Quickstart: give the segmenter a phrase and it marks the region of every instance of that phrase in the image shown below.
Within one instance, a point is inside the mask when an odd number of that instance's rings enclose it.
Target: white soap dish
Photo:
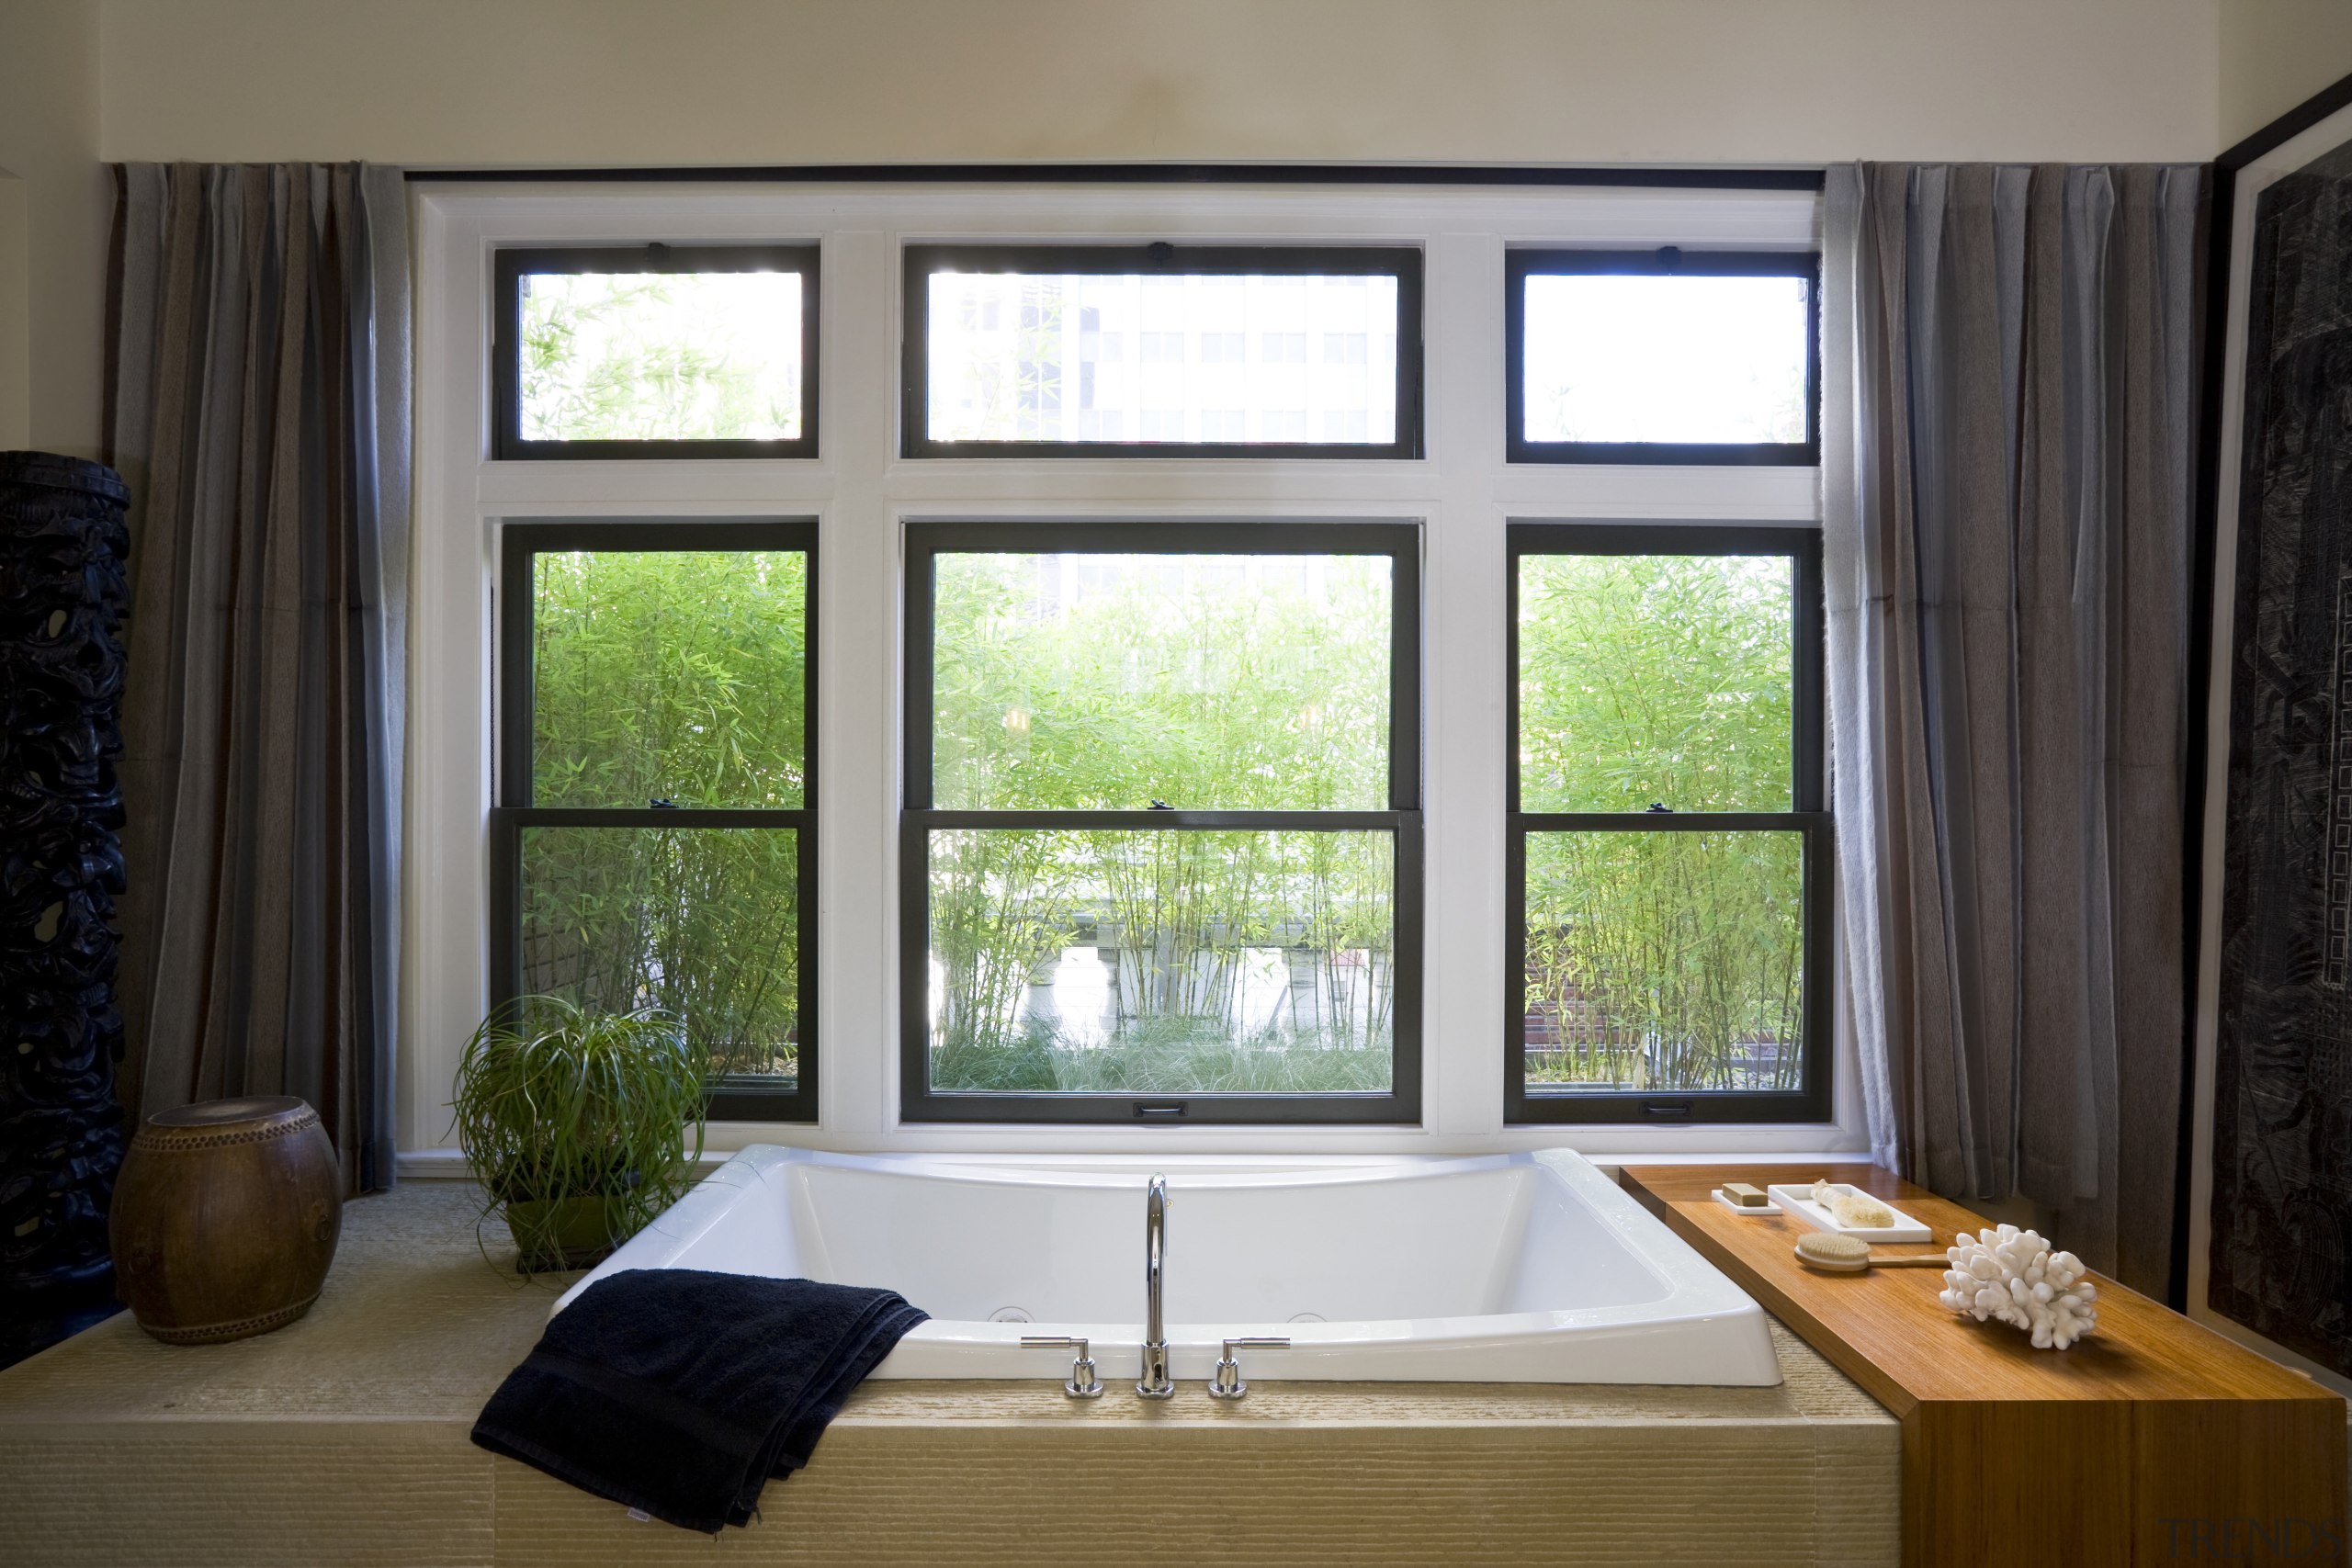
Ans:
[[[1900,1243],[1929,1243],[1934,1237],[1928,1226],[1891,1205],[1886,1205],[1894,1215],[1895,1224],[1878,1227],[1850,1227],[1839,1224],[1827,1210],[1811,1198],[1811,1184],[1774,1184],[1769,1188],[1769,1195],[1790,1213],[1819,1230],[1851,1236],[1868,1242]],[[1847,1184],[1831,1184],[1847,1192],[1860,1192]]]
[[[1736,1213],[1748,1216],[1760,1216],[1776,1215],[1783,1212],[1778,1202],[1769,1202],[1763,1206],[1747,1207],[1733,1203],[1719,1188],[1711,1190],[1713,1198]]]

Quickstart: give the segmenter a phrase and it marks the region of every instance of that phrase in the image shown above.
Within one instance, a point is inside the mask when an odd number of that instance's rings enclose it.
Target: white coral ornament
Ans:
[[[2036,1232],[2005,1224],[1972,1235],[1962,1232],[1946,1253],[1951,1262],[1939,1301],[1981,1321],[1993,1317],[2029,1332],[2035,1348],[2064,1348],[2096,1328],[2096,1288],[2080,1260],[2070,1252],[2053,1250]]]

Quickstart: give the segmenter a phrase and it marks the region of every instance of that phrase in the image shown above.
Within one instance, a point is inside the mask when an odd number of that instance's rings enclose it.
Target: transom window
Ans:
[[[1506,1025],[1508,1114],[1513,1122],[1806,1121],[1828,1113],[1828,818],[1822,807],[1820,586],[1813,531],[1755,527],[1514,525],[1509,534],[1514,695],[1510,745]]]
[[[902,1080],[905,1117],[916,1121],[1413,1122],[1419,1101],[1420,819],[1419,810],[1418,530],[1407,525],[1238,524],[910,525],[908,529],[906,784],[900,849]]]
[[[1420,455],[1420,253],[1401,247],[1184,248],[1159,246],[910,246],[906,250],[905,449],[909,456],[1030,456],[1083,452],[1105,456],[1413,457]]]
[[[815,1121],[817,1067],[810,1020],[816,950],[813,733],[813,526],[804,523],[507,523],[502,540],[499,805],[492,814],[494,987],[500,998],[550,993],[610,1012],[656,1005],[675,1014],[708,1048],[719,1070],[713,1115]]]
[[[1513,462],[1813,465],[1818,462],[1818,256],[1807,254],[1705,252],[1668,247],[1647,252],[1514,250],[1506,254],[1506,444]]]
[[[650,246],[498,251],[493,354],[493,453],[499,458],[807,457],[817,453],[818,252],[814,246]]]

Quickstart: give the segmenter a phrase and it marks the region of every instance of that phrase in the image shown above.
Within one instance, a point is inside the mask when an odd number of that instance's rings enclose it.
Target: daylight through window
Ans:
[[[909,383],[909,449],[916,455],[1081,447],[1107,454],[1147,448],[1251,448],[1264,455],[1414,455],[1419,433],[1419,253],[1335,249],[1290,252],[910,247]]]
[[[1780,530],[1521,525],[1511,530],[1516,683],[1510,874],[1513,904],[1509,1015],[1513,1120],[1794,1120],[1826,1097],[1820,955],[1826,953],[1826,818],[1820,813],[1818,588],[1812,534]]]
[[[804,1023],[813,970],[814,817],[809,769],[810,529],[799,524],[514,524],[505,526],[503,636],[506,717],[493,835],[501,860],[501,988],[506,996],[554,994],[608,1011],[662,1007],[707,1044],[722,1076],[718,1113],[814,1119],[814,1043]]]
[[[500,336],[494,360],[498,455],[503,457],[814,457],[816,250],[808,247],[655,247],[501,252],[498,256]]]
[[[1247,523],[1217,526],[944,525],[910,530],[910,773],[903,852],[909,1117],[1410,1120],[1416,1053],[1419,837],[1412,736],[1413,529]]]
[[[1508,288],[1507,444],[1513,461],[1812,464],[1817,460],[1817,257],[1804,254],[1510,252]]]

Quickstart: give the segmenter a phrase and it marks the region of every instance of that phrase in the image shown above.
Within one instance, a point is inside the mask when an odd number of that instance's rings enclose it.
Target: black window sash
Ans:
[[[493,1008],[503,1008],[522,994],[522,837],[532,828],[790,829],[796,833],[798,992],[795,1008],[797,1073],[790,1091],[755,1075],[720,1078],[707,1099],[713,1120],[815,1122],[818,1119],[817,658],[818,532],[814,521],[627,521],[507,522],[501,526],[495,683],[498,707],[494,805],[490,814],[491,876],[491,990]],[[534,591],[536,556],[575,551],[668,552],[755,550],[800,552],[808,560],[804,628],[803,803],[797,808],[539,807],[532,804]]]
[[[813,458],[819,455],[819,390],[820,248],[813,244],[653,246],[500,249],[493,255],[492,372],[492,456],[498,460]],[[721,439],[526,440],[521,434],[521,280],[525,276],[571,273],[693,273],[794,271],[801,277],[801,434],[791,440]]]
[[[1819,463],[1821,268],[1818,253],[1685,251],[1669,247],[1648,251],[1512,249],[1506,252],[1504,359],[1506,461],[1513,463],[1734,466],[1815,466]],[[1699,276],[1791,276],[1807,281],[1806,434],[1799,443],[1713,443],[1531,441],[1525,435],[1525,294],[1528,276],[1548,275],[1638,275]]]
[[[1420,1119],[1424,859],[1420,789],[1419,531],[1415,525],[1383,523],[907,524],[905,783],[899,848],[901,1116],[908,1122],[1257,1124],[1417,1124]],[[930,835],[937,829],[1051,829],[1387,831],[1393,835],[1392,1078],[1389,1091],[1256,1095],[1208,1094],[933,1092],[929,1083]],[[1194,555],[1385,555],[1392,564],[1389,807],[1369,811],[939,809],[933,807],[934,560],[938,555],[961,553]]]
[[[1296,246],[1035,245],[970,244],[910,244],[903,250],[902,455],[909,457],[1388,459],[1422,457],[1422,253],[1418,247],[1337,245]],[[1042,275],[1159,276],[1228,275],[1395,276],[1397,286],[1396,428],[1391,442],[1325,442],[959,441],[933,440],[929,434],[929,276],[937,272],[981,272]]]
[[[1824,633],[1819,536],[1815,529],[1753,525],[1600,525],[1513,523],[1508,528],[1507,677],[1511,694],[1507,706],[1504,963],[1505,1120],[1510,1124],[1580,1123],[1822,1122],[1833,1114],[1833,997],[1831,975],[1834,846],[1827,807],[1823,725]],[[1526,869],[1528,840],[1536,833],[1572,831],[1790,831],[1802,840],[1802,1087],[1795,1090],[1531,1091],[1526,1080]],[[1520,562],[1524,556],[1578,555],[1779,555],[1792,561],[1791,810],[1757,812],[1530,812],[1522,809],[1518,683]]]

